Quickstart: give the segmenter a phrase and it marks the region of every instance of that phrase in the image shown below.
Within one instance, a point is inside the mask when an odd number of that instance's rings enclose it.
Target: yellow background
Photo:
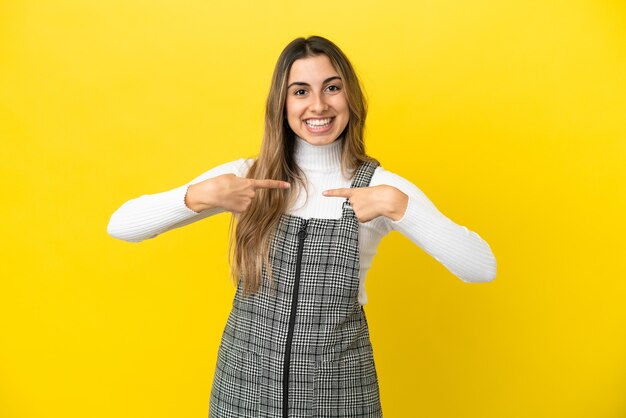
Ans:
[[[262,132],[263,108],[273,66],[282,48],[295,37],[319,34],[336,42],[354,62],[370,99],[367,138],[368,151],[387,168],[418,185],[446,216],[480,234],[491,245],[499,265],[494,283],[465,284],[401,234],[393,232],[383,240],[368,276],[368,314],[385,417],[473,418],[562,417],[626,418],[626,284],[624,272],[626,193],[626,5],[621,1],[598,0],[430,1],[315,1],[13,1],[0,1],[1,258],[0,271],[0,416],[8,418],[54,417],[206,417],[217,349],[235,291],[228,279],[226,213],[135,245],[113,239],[105,231],[110,216],[122,203],[136,196],[173,189],[218,164],[257,154]]]

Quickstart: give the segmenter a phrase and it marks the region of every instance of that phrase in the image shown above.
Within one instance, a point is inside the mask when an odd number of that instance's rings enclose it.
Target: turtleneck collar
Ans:
[[[343,141],[343,136],[338,138],[330,144],[318,145],[312,145],[295,134],[295,144],[294,157],[298,166],[305,171],[313,171],[334,172],[341,169],[341,156]]]

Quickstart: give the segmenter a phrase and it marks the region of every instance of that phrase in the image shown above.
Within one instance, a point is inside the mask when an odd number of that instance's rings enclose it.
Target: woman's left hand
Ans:
[[[408,203],[408,196],[397,188],[389,185],[376,185],[378,186],[330,189],[323,192],[322,195],[330,197],[347,197],[358,220],[361,223],[367,222],[379,216],[385,216],[395,221],[399,220],[404,216]]]

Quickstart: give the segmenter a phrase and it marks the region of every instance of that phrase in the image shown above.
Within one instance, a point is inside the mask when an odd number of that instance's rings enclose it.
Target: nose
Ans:
[[[320,113],[328,109],[328,105],[325,100],[325,99],[322,94],[316,94],[318,95],[313,95],[310,107],[311,112]]]

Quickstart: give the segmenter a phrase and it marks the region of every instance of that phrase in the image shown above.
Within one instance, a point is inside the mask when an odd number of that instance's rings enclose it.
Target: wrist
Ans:
[[[211,193],[207,193],[203,190],[209,185],[204,182],[200,182],[202,183],[193,184],[188,187],[184,202],[187,207],[195,212],[199,213],[204,210],[209,209],[215,207],[209,202],[203,198]]]
[[[405,213],[408,206],[408,195],[407,195],[398,189],[392,186],[393,193],[392,198],[388,200],[391,202],[388,212],[386,216],[394,221],[398,221],[403,218]]]

